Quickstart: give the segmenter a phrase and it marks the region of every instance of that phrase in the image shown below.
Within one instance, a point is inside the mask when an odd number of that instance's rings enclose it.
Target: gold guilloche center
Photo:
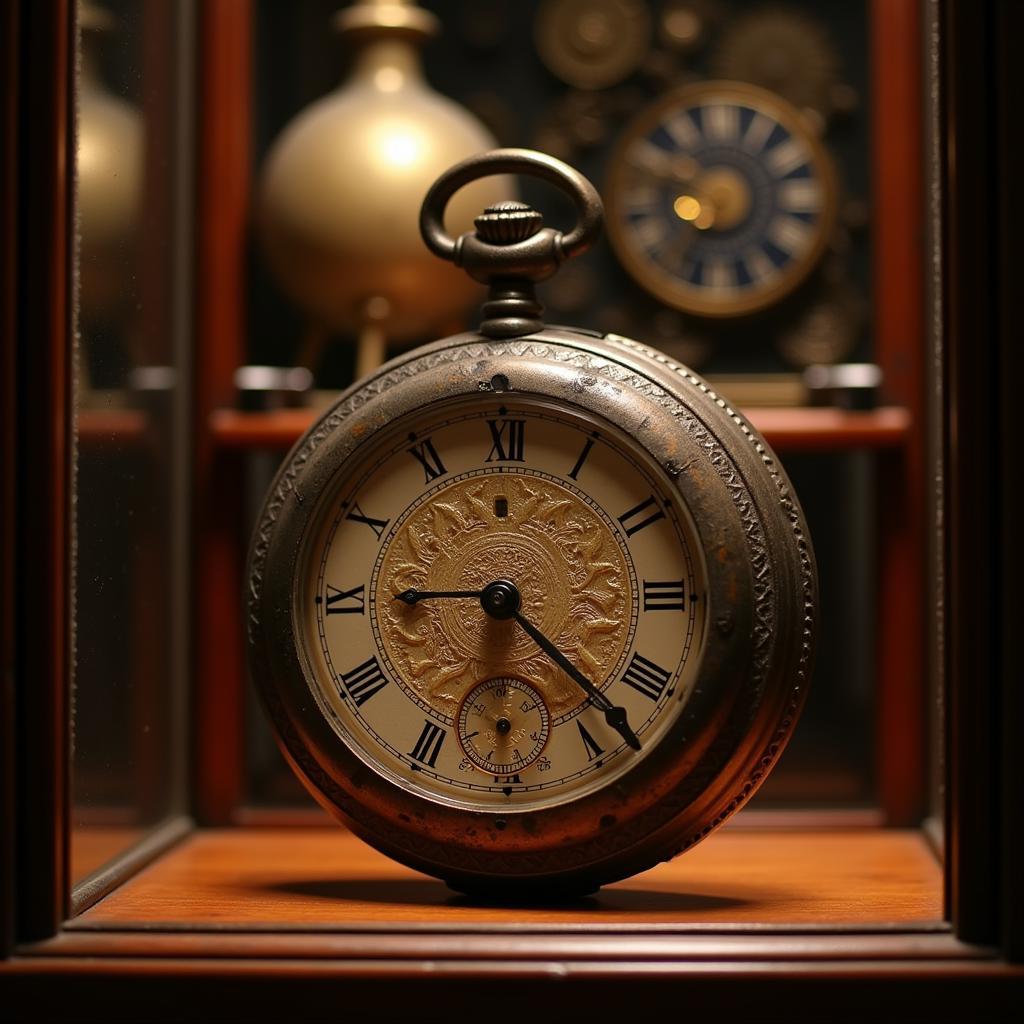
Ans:
[[[409,588],[432,591],[479,590],[501,578],[515,583],[522,596],[521,612],[598,686],[603,685],[623,657],[632,633],[634,592],[629,558],[605,517],[578,494],[548,478],[524,474],[482,474],[463,479],[438,490],[397,524],[377,563],[374,620],[383,649],[403,686],[441,715],[452,719],[466,693],[481,680],[513,671],[536,687],[556,718],[577,708],[586,699],[583,691],[549,660],[514,621],[492,619],[473,598],[425,600],[411,607],[393,598]]]

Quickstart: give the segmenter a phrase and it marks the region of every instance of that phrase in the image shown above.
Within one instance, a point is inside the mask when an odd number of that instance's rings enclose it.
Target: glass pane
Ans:
[[[502,145],[540,148],[582,169],[603,193],[608,237],[540,289],[549,321],[621,333],[657,347],[702,373],[739,406],[811,405],[804,375],[807,366],[881,363],[870,290],[878,238],[871,220],[873,119],[869,3],[715,4],[684,0],[650,0],[648,30],[601,49],[602,14],[584,25],[586,5],[565,5],[563,22],[544,16],[555,4],[423,0],[440,21],[440,32],[422,51],[424,76],[433,88],[478,118]],[[780,453],[807,513],[819,562],[822,616],[815,673],[806,712],[782,761],[758,798],[757,806],[859,808],[879,801],[877,620],[879,600],[876,476],[880,454],[835,446],[825,437],[814,444],[816,455]],[[709,253],[734,262],[738,282],[754,271],[744,263],[751,244],[785,262],[768,238],[756,241],[756,219],[777,216],[746,186],[758,179],[745,149],[738,153],[732,129],[755,135],[770,110],[781,119],[786,111],[799,111],[801,145],[822,147],[837,179],[818,193],[799,184],[789,190],[795,217],[808,223],[818,203],[834,206],[834,221],[814,267],[801,282],[777,290],[755,311],[719,307],[712,315],[697,302],[659,294],[658,277],[614,224],[616,203],[655,232],[658,213],[628,206],[653,188],[629,177],[627,144],[638,144],[652,118],[695,118],[693,131],[715,143],[693,142],[703,195],[715,193],[724,221],[707,229]],[[265,181],[272,158],[305,110],[340,111],[323,122],[358,146],[358,122],[345,122],[339,95],[359,75],[358,43],[331,37],[334,0],[311,0],[299,9],[261,0],[255,6],[253,178]],[[311,404],[353,380],[357,332],[340,323],[327,327],[311,299],[288,286],[267,245],[254,244],[250,269],[248,358],[251,363],[304,367],[316,375]],[[252,696],[246,712],[248,800],[268,807],[303,799]],[[714,94],[720,123],[684,104],[679,90],[714,81],[725,82]],[[277,456],[263,453],[250,457],[251,511],[258,508]],[[567,221],[549,189],[521,180],[521,197]],[[295,162],[317,188],[317,152],[311,144]],[[833,393],[832,402],[870,405],[879,397]],[[391,354],[433,336],[387,338]],[[751,88],[765,105],[754,124]],[[477,311],[470,304],[463,324],[474,325]],[[695,264],[687,273],[704,282]]]
[[[81,59],[78,89],[77,204],[79,232],[76,398],[78,455],[75,500],[75,629],[71,865],[72,883],[80,883],[182,810],[181,725],[187,648],[183,614],[186,576],[186,406],[188,300],[182,258],[188,239],[186,215],[188,155],[180,144],[188,108],[181,93],[187,6],[124,2],[80,5]]]

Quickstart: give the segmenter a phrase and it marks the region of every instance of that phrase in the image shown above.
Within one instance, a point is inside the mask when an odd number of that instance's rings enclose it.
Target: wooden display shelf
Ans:
[[[1024,971],[1008,969],[988,950],[959,943],[942,917],[942,870],[919,831],[821,829],[754,831],[728,826],[682,857],[582,899],[556,906],[491,904],[452,893],[442,883],[396,865],[336,826],[311,828],[238,828],[195,832],[64,927],[56,938],[21,946],[15,958],[0,965],[0,982],[10,1006],[32,1006],[36,1019],[89,1020],[130,1021],[335,1019],[433,1022],[474,1015],[501,1017],[523,1012],[538,1020],[610,1019],[656,1006],[684,1006],[689,1015],[784,1020],[791,1024],[862,1021],[884,1008],[888,1019],[916,1019],[925,996],[946,1006],[976,1006],[979,998],[1011,1000]]]
[[[140,447],[149,429],[149,420],[144,410],[128,408],[82,409],[77,415],[76,430],[79,446],[86,451],[110,451],[119,452]]]
[[[850,411],[832,408],[800,407],[796,408],[746,408],[744,414],[777,452],[830,452],[898,448],[904,445],[911,432],[911,416],[903,407],[883,407],[866,411]],[[288,449],[314,421],[320,413],[312,409],[292,409],[263,412],[244,412],[231,409],[217,409],[210,416],[210,429],[215,447],[226,450]]]
[[[380,855],[341,827],[240,829],[200,830],[70,923],[74,930],[160,929],[179,930],[355,929],[460,928],[651,926],[685,929],[750,924],[792,927],[938,926],[942,919],[942,871],[925,839],[917,831],[793,829],[761,832],[728,827],[684,855],[587,898],[557,906],[488,904],[453,893],[443,883],[409,870]]]

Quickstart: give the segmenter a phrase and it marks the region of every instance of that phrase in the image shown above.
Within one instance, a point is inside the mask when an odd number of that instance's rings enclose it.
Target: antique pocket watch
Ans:
[[[257,522],[248,565],[249,664],[286,758],[314,796],[364,840],[394,858],[463,890],[584,892],[652,866],[698,842],[744,803],[762,782],[787,741],[805,698],[814,644],[817,576],[806,524],[786,476],[758,432],[695,374],[635,340],[543,324],[533,285],[589,245],[601,227],[601,202],[591,184],[563,162],[525,150],[499,150],[462,161],[437,180],[422,205],[421,227],[428,247],[491,286],[479,331],[459,334],[406,353],[349,388],[285,458]],[[453,241],[442,226],[450,196],[474,178],[503,173],[534,175],[569,193],[579,218],[567,235],[542,226],[540,214],[520,203],[501,203],[478,217],[476,231]]]

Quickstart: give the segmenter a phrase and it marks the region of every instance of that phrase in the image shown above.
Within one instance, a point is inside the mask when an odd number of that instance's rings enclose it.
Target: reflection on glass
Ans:
[[[179,809],[180,775],[174,732],[183,666],[180,607],[183,564],[183,498],[177,485],[182,407],[178,325],[182,322],[181,297],[174,278],[178,190],[175,186],[173,75],[166,48],[155,68],[142,57],[155,52],[147,40],[158,37],[163,48],[175,40],[166,6],[127,2],[79,5],[82,57],[78,85],[77,199],[78,229],[77,470],[75,516],[75,640],[71,858],[73,883],[78,883],[133,846]]]

